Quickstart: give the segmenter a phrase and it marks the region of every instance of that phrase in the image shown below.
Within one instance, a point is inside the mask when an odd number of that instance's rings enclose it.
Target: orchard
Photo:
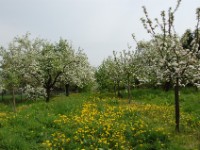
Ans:
[[[132,39],[135,43],[136,47],[128,45],[128,47],[120,51],[114,50],[112,55],[105,58],[98,67],[93,67],[90,63],[84,49],[78,48],[74,48],[73,44],[66,39],[62,38],[55,42],[40,38],[33,38],[30,33],[20,36],[14,37],[7,47],[0,47],[0,91],[1,95],[0,102],[0,149],[83,149],[96,149],[100,150],[107,149],[139,149],[143,150],[149,149],[153,150],[162,149],[200,149],[200,91],[200,8],[196,8],[196,26],[192,29],[185,29],[185,33],[180,35],[176,32],[175,19],[175,15],[178,11],[182,0],[178,0],[174,9],[170,7],[167,11],[162,11],[159,18],[152,19],[149,14],[148,9],[144,5],[142,8],[144,16],[140,19],[144,29],[151,38],[148,40],[137,40],[137,35],[132,34]]]

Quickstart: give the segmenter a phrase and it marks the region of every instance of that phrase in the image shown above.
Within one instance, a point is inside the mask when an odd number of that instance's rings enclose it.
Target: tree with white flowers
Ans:
[[[137,70],[136,70],[139,81],[141,85],[144,85],[148,87],[155,87],[160,84],[158,82],[157,84],[157,79],[158,69],[154,69],[156,68],[155,62],[154,64],[154,60],[157,56],[158,57],[155,52],[155,49],[151,41],[140,41],[138,42],[137,43],[136,52],[135,56],[135,60],[137,68]]]
[[[79,48],[77,52],[73,54],[74,63],[65,67],[64,70],[63,75],[62,75],[60,80],[64,83],[65,87],[65,92],[66,96],[69,96],[69,86],[71,85],[75,85],[78,87],[82,88],[93,82],[94,82],[94,72],[92,68],[89,63],[87,56],[83,51],[83,50]]]
[[[96,73],[96,78],[99,85],[101,89],[103,89],[107,88],[108,90],[113,89],[115,94],[115,96],[122,97],[120,90],[122,88],[126,88],[128,94],[129,102],[130,104],[131,96],[131,88],[134,86],[135,82],[136,77],[137,79],[136,71],[135,52],[131,51],[130,52],[131,47],[129,47],[129,51],[123,50],[124,51],[118,53],[115,51],[113,51],[113,57],[110,56],[106,59],[103,62],[99,67]]]
[[[12,93],[12,99],[14,111],[16,111],[16,100],[15,102],[16,93],[20,88],[24,86],[23,83],[25,82],[24,75],[26,73],[24,63],[25,57],[24,53],[25,53],[24,47],[25,48],[21,42],[22,39],[18,37],[17,37],[9,44],[8,49],[2,48],[0,50],[1,62],[1,75],[2,81],[1,85],[3,85],[3,88],[6,89],[10,90]],[[28,36],[24,36],[23,39],[26,39],[27,37]]]
[[[120,62],[119,57],[118,57],[116,52],[114,50],[113,52],[114,58],[110,56],[102,62],[102,63],[98,68],[95,74],[97,83],[98,83],[100,89],[103,90],[107,89],[109,91],[114,91],[115,95],[115,96],[122,97],[120,90],[120,89],[123,84],[122,82],[123,76]]]
[[[124,71],[122,67],[122,59],[119,58],[121,57],[119,57],[117,52],[115,51],[113,51],[113,55],[114,59],[113,58],[113,63],[110,63],[110,76],[111,76],[114,83],[115,89],[117,89],[117,95],[118,97],[122,97],[122,94],[120,92],[120,87],[124,84],[123,82],[123,78],[124,72],[122,71]]]
[[[30,66],[29,74],[35,79],[35,81],[40,83],[45,90],[46,92],[46,102],[50,101],[50,97],[52,90],[56,87],[56,83],[60,82],[60,78],[68,73],[72,73],[70,71],[75,69],[78,62],[75,57],[75,52],[71,45],[65,40],[61,39],[60,39],[58,43],[54,44],[48,42],[44,42],[41,49],[35,50],[37,51],[32,54],[34,56],[32,62]],[[67,70],[69,68],[72,70]]]
[[[16,37],[13,42],[9,45],[8,49],[1,48],[1,56],[2,58],[1,63],[2,75],[4,83],[2,84],[8,89],[12,90],[13,96],[13,102],[15,105],[15,92],[20,89],[26,92],[26,95],[35,99],[39,96],[46,96],[46,102],[50,101],[51,92],[56,86],[59,82],[64,82],[60,79],[65,79],[64,84],[68,82],[76,84],[78,86],[83,86],[89,83],[89,80],[93,80],[93,72],[85,54],[80,50],[76,52],[72,47],[67,40],[60,39],[58,43],[53,44],[45,40],[37,38],[30,40],[30,34],[27,34],[21,37]]]
[[[122,77],[121,80],[121,81],[124,85],[127,90],[128,95],[129,103],[131,102],[131,89],[134,85],[135,84],[134,82],[137,75],[136,74],[136,69],[137,71],[136,67],[135,56],[135,52],[130,50],[131,48],[130,46],[128,51],[124,50],[123,51],[119,53],[118,60],[118,62],[117,62],[120,67],[121,71],[119,75]],[[115,52],[114,54],[115,60],[117,60],[117,56]]]
[[[188,83],[197,81],[195,78],[199,76],[199,61],[197,58],[198,48],[199,46],[197,42],[193,43],[192,50],[184,48],[182,44],[180,39],[174,30],[174,14],[177,10],[181,1],[179,0],[176,8],[173,11],[170,7],[166,16],[166,11],[162,11],[161,14],[162,21],[160,23],[157,18],[155,26],[152,21],[149,17],[147,11],[145,7],[142,8],[146,17],[141,19],[144,27],[150,35],[151,33],[152,39],[151,44],[153,44],[157,57],[154,58],[153,62],[157,68],[154,69],[159,69],[159,73],[157,78],[159,78],[159,82],[164,80],[167,81],[171,80],[174,86],[175,102],[175,117],[176,131],[180,132],[179,131],[180,114],[179,105],[179,96],[180,86],[184,86]],[[197,9],[197,16],[199,16],[200,10],[200,9]],[[199,17],[197,18],[197,24],[200,22]]]

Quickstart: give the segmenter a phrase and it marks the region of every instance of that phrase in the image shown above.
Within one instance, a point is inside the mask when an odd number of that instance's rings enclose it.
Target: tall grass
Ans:
[[[123,93],[124,98],[122,99],[115,98],[112,93],[97,94],[89,94],[85,93],[79,94],[73,94],[68,97],[61,95],[56,96],[48,103],[42,100],[31,102],[21,103],[17,105],[17,113],[13,113],[11,108],[4,104],[0,104],[0,149],[7,149],[11,150],[18,149],[51,149],[53,146],[53,149],[79,149],[83,148],[88,149],[100,148],[123,149],[129,148],[142,149],[181,149],[200,149],[200,119],[199,115],[200,101],[200,93],[194,89],[185,89],[181,90],[181,134],[174,133],[174,105],[173,91],[165,92],[158,89],[134,89],[132,92],[132,103],[128,104],[126,92]],[[65,140],[64,144],[61,140]],[[89,146],[93,143],[93,147]]]

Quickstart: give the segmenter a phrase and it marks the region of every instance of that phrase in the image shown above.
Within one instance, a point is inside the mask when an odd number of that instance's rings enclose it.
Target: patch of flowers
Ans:
[[[0,127],[4,126],[9,118],[10,118],[10,115],[9,114],[4,112],[0,112]]]
[[[49,149],[114,149],[143,149],[147,148],[158,149],[167,148],[168,143],[170,142],[169,137],[169,133],[163,128],[153,128],[148,125],[148,120],[144,119],[139,114],[143,115],[149,111],[148,117],[151,116],[155,118],[156,113],[160,113],[159,110],[163,112],[163,108],[155,105],[139,105],[135,104],[129,105],[111,105],[103,101],[100,103],[94,102],[85,102],[79,114],[69,115],[60,115],[53,122],[57,130],[51,134],[47,140],[43,142],[43,146]],[[165,119],[167,116],[168,111],[167,110],[164,114]],[[173,118],[169,117],[169,120],[173,120]]]
[[[48,148],[55,148],[53,149],[59,148],[57,149],[61,148],[66,147],[70,141],[70,138],[66,137],[66,135],[64,133],[60,132],[56,132],[51,135],[51,139],[49,140],[45,140],[47,141],[43,142],[43,145],[47,147]]]

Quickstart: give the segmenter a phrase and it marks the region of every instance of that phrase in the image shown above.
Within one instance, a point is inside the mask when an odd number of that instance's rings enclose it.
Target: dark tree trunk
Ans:
[[[49,102],[50,100],[50,87],[46,87],[46,95],[47,93],[46,98],[46,102]]]
[[[59,76],[63,73],[62,72],[58,72],[56,76],[52,79],[52,74],[51,76],[49,69],[48,72],[48,78],[46,82],[45,82],[43,86],[46,90],[46,95],[47,93],[46,98],[46,102],[49,102],[50,101],[51,91],[51,90],[54,86],[58,80]]]
[[[69,96],[69,87],[70,85],[69,84],[65,84],[65,95],[68,96]]]
[[[164,85],[164,89],[167,93],[171,88],[171,82],[170,81],[166,81]]]
[[[172,90],[173,85],[172,87],[172,79],[170,75],[169,77],[169,81],[166,81],[164,84],[164,89],[167,93],[171,88]]]
[[[115,98],[117,96],[116,91],[116,84],[114,84],[114,90]]]
[[[179,80],[177,77],[176,82],[176,84],[174,89],[175,93],[175,121],[176,127],[175,125],[175,129],[178,133],[180,130],[179,126],[180,120],[180,115],[179,100]]]

